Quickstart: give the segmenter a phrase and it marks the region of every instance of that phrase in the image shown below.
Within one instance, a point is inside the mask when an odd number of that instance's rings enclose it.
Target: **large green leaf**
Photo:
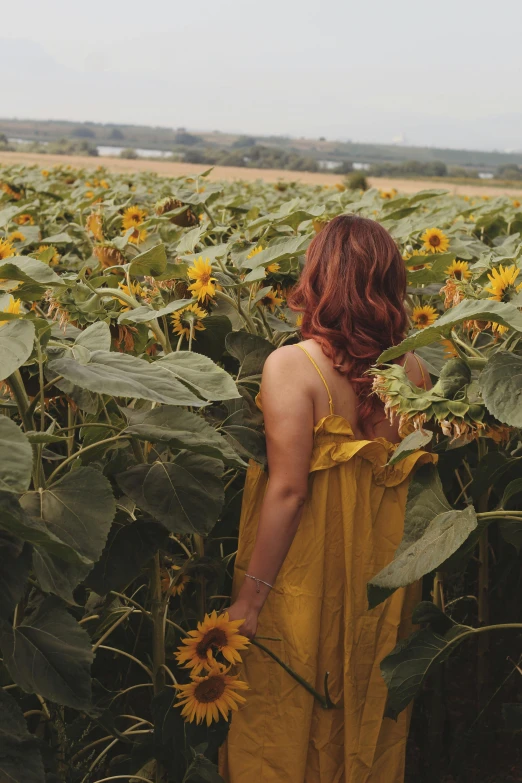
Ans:
[[[63,375],[67,381],[92,392],[120,397],[146,399],[164,404],[179,405],[201,406],[206,403],[194,395],[169,369],[162,361],[151,362],[126,354],[94,351],[85,365],[67,355],[49,362],[49,370],[58,375]]]
[[[4,626],[0,631],[0,642],[6,667],[14,681],[26,692],[39,694],[50,701],[79,710],[89,710],[91,703],[91,685],[90,668],[93,658],[90,639],[87,633],[74,619],[55,597],[48,597],[37,604],[32,612],[28,611],[22,622],[13,629]]]
[[[77,553],[84,562],[68,563],[57,557],[46,548],[37,548],[33,557],[34,568],[42,589],[59,595],[67,601],[74,602],[73,590],[83,580],[103,551],[115,512],[115,502],[110,483],[100,472],[88,467],[82,467],[70,473],[43,491],[28,493],[22,497],[21,502],[26,512],[41,520],[48,530]]]
[[[85,586],[101,595],[105,595],[112,590],[121,591],[132,581],[140,576],[141,570],[145,564],[163,544],[168,534],[165,527],[151,520],[137,520],[124,525],[115,523],[111,529],[108,540],[101,557],[88,575],[85,581]]]
[[[252,269],[256,267],[280,261],[293,256],[300,255],[305,251],[310,241],[310,237],[300,235],[287,238],[277,239],[272,242],[271,245],[253,256],[249,259],[245,258],[242,263],[242,268]],[[301,217],[300,222],[307,217]]]
[[[30,516],[21,506],[19,502],[12,493],[0,492],[0,529],[17,537],[24,541],[48,552],[63,561],[80,567],[90,565],[91,561],[83,556],[53,533],[42,519]],[[37,493],[30,493],[33,497]]]
[[[413,583],[427,573],[437,568],[459,548],[477,526],[476,514],[472,506],[460,511],[452,509],[445,497],[437,470],[434,465],[426,465],[419,469],[410,483],[405,517],[403,538],[391,563],[368,582],[367,590],[370,608],[375,606],[384,600],[398,588]]]
[[[143,276],[147,275],[154,276],[160,275],[165,271],[167,264],[167,258],[164,244],[158,244],[135,257],[130,264],[129,269],[130,274],[134,276]]]
[[[29,575],[31,566],[31,547],[19,539],[5,532],[0,531],[0,560],[2,564],[0,571],[0,619],[8,620],[17,604],[22,598]]]
[[[79,345],[86,348],[91,352],[97,350],[110,351],[112,338],[108,324],[102,321],[98,321],[87,327],[75,340],[75,346]]]
[[[479,378],[479,387],[486,406],[491,413],[500,421],[513,427],[522,427],[522,357],[516,354],[505,352],[498,352],[488,361]]]
[[[173,301],[161,308],[157,310],[151,307],[144,305],[122,312],[118,317],[118,323],[147,323],[154,319],[171,314],[176,311],[183,309],[196,301],[193,299],[180,299]]]
[[[46,778],[39,747],[39,742],[35,735],[29,733],[23,713],[14,698],[6,691],[0,688],[0,783],[45,783]]]
[[[35,328],[33,322],[26,320],[16,320],[8,323],[0,327],[0,380],[4,380],[27,361],[32,352],[35,335]]]
[[[48,264],[30,257],[9,257],[0,262],[0,278],[6,278],[12,280],[18,280],[24,282],[36,282],[46,286],[55,285],[63,285],[61,278],[52,270]]]
[[[31,478],[33,455],[30,443],[20,428],[15,423],[5,416],[0,416],[0,490],[22,493],[28,489]]]
[[[223,469],[221,461],[199,454],[182,453],[171,463],[158,462],[148,465],[137,465],[116,476],[118,484],[124,493],[134,501],[141,509],[150,514],[172,532],[179,534],[191,533],[208,534],[216,522],[224,502],[224,492],[221,478]]]
[[[267,357],[275,350],[275,346],[260,336],[241,331],[237,331],[229,333],[226,339],[226,347],[229,353],[239,361],[240,365],[240,376],[248,377],[254,375],[260,375]]]
[[[206,422],[202,417],[175,406],[162,406],[149,411],[137,411],[130,409],[125,409],[125,414],[129,422],[126,432],[142,440],[168,443],[172,448],[183,449],[207,455],[221,460],[226,464],[245,466],[246,464],[231,447],[225,438],[213,427]]]
[[[235,383],[229,374],[223,369],[217,366],[212,360],[205,356],[186,351],[179,351],[167,355],[156,363],[162,370],[166,370],[173,375],[173,382],[178,379],[196,391],[198,395],[209,401],[216,401],[232,399],[240,396]]]
[[[432,439],[434,433],[422,430],[416,430],[404,438],[395,451],[389,461],[389,465],[395,464],[404,459],[411,454],[427,445]]]
[[[465,626],[453,625],[444,635],[440,635],[430,628],[425,628],[410,635],[407,639],[400,641],[391,653],[384,658],[380,665],[381,672],[388,688],[388,697],[385,716],[395,719],[400,712],[405,708],[418,692],[431,667],[444,661],[460,642],[471,635],[475,630]]]
[[[499,302],[492,300],[482,299],[480,300],[464,300],[456,306],[446,311],[433,325],[420,330],[397,345],[387,349],[379,356],[378,363],[386,363],[408,352],[427,345],[440,339],[441,335],[446,335],[456,326],[464,320],[494,321],[522,333],[522,313],[512,304]]]

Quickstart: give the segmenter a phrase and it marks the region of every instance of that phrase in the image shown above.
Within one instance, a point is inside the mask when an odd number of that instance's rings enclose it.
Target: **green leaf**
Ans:
[[[464,300],[456,306],[446,311],[433,325],[420,330],[397,345],[390,348],[383,352],[378,359],[378,363],[385,363],[419,347],[428,345],[440,339],[441,335],[447,335],[453,327],[466,320],[472,320],[493,321],[512,328],[518,332],[522,332],[522,313],[513,305],[492,300],[480,299],[482,300]]]
[[[504,352],[498,352],[488,361],[479,378],[479,387],[487,409],[501,422],[516,427],[522,427],[522,357],[512,353]]]
[[[130,264],[129,269],[129,273],[133,276],[155,276],[160,275],[165,271],[167,264],[167,258],[164,244],[159,244],[135,257]]]
[[[156,310],[154,308],[143,305],[134,309],[122,312],[118,317],[118,323],[145,323],[157,318],[171,314],[176,311],[183,309],[197,300],[194,299],[182,299],[172,301],[164,307]]]
[[[45,783],[46,778],[39,747],[39,742],[34,734],[29,733],[23,713],[14,698],[6,691],[0,688],[0,783]]]
[[[504,703],[502,706],[502,717],[505,730],[509,732],[522,732],[522,703]]]
[[[241,265],[242,268],[251,269],[268,264],[280,261],[304,253],[310,241],[310,236],[299,235],[288,238],[275,239],[269,246],[249,259],[245,258]]]
[[[229,400],[240,396],[234,381],[226,371],[218,366],[208,357],[188,351],[179,351],[167,355],[156,363],[163,371],[168,371],[173,379],[172,384],[178,380],[186,384],[205,400],[212,401]]]
[[[165,463],[159,461],[149,465],[137,465],[116,476],[117,483],[125,494],[129,497],[144,511],[150,514],[172,532],[179,534],[208,534],[216,522],[224,502],[224,493],[221,478],[223,469],[221,461],[199,454],[182,453],[176,457],[175,462]]]
[[[439,380],[437,386],[440,387],[443,396],[447,399],[452,400],[456,399],[458,394],[465,390],[468,385],[471,381],[471,370],[468,364],[462,358],[453,358],[446,362],[441,371]]]
[[[170,372],[164,361],[149,362],[127,354],[94,351],[87,364],[81,364],[73,358],[65,356],[49,362],[49,369],[57,375],[63,375],[66,380],[82,388],[95,393],[121,397],[144,399],[166,404],[178,405],[201,406],[206,404],[194,394]]]
[[[90,561],[76,552],[74,548],[65,543],[61,539],[48,529],[43,520],[29,515],[22,507],[13,494],[0,492],[0,529],[51,553],[65,562],[81,566],[90,565]]]
[[[390,465],[396,464],[411,454],[427,445],[432,439],[434,433],[422,430],[417,430],[404,438],[393,454],[388,463]]]
[[[385,715],[396,720],[399,713],[404,709],[420,690],[421,686],[431,667],[444,661],[460,642],[472,634],[474,629],[465,626],[453,625],[445,635],[436,634],[431,628],[425,628],[414,633],[406,639],[401,641],[383,660],[380,665],[382,675],[388,688],[388,697]]]
[[[87,327],[75,340],[75,346],[81,346],[86,348],[92,352],[97,350],[110,351],[112,340],[109,325],[102,321],[98,321]]]
[[[0,490],[22,493],[28,489],[31,479],[33,456],[31,445],[19,426],[5,416],[0,416]]]
[[[42,240],[42,243],[47,244],[63,244],[70,243],[72,240],[68,233],[61,232],[56,234],[46,237]]]
[[[55,285],[63,285],[61,278],[51,269],[49,265],[31,257],[17,257],[13,256],[0,261],[0,278],[6,278],[10,280],[18,280],[24,282],[36,282],[46,286]]]
[[[99,557],[104,546],[111,523],[115,513],[115,502],[110,483],[100,472],[88,467],[81,467],[69,473],[42,491],[26,493],[22,498],[22,505],[27,512],[43,519],[51,531],[83,557],[95,562]]]
[[[266,441],[263,433],[253,427],[242,424],[229,424],[222,426],[222,431],[225,436],[233,448],[242,456],[247,460],[252,459],[262,465],[266,463]]]
[[[25,363],[32,353],[35,334],[35,328],[33,322],[26,320],[17,320],[0,327],[0,380],[3,380],[16,371],[19,367]]]
[[[268,356],[275,350],[275,346],[260,336],[251,334],[243,331],[232,332],[227,336],[226,345],[228,352],[238,360],[240,364],[240,375],[245,376],[249,376],[261,374],[265,362]]]
[[[504,491],[501,502],[499,507],[506,510],[508,502],[511,498],[521,493],[522,493],[522,478],[518,478],[509,482]]]
[[[54,597],[48,597],[36,605],[32,613],[26,615],[21,624],[11,630],[5,626],[0,632],[0,642],[4,657],[4,662],[13,680],[27,693],[36,693],[53,702],[79,710],[89,710],[91,703],[91,685],[90,668],[93,658],[90,639],[87,633]]]
[[[31,547],[19,539],[7,533],[0,531],[0,557],[2,564],[0,571],[0,620],[8,620],[24,593],[31,567]]]
[[[128,408],[124,412],[129,422],[126,432],[142,440],[168,443],[173,449],[185,449],[220,459],[226,464],[238,466],[246,466],[246,464],[230,446],[226,439],[200,416],[174,406],[163,406],[149,411],[136,411]]]
[[[85,580],[85,586],[100,595],[105,595],[112,590],[121,591],[141,574],[141,570],[145,564],[163,544],[168,534],[165,528],[152,520],[137,520],[124,525],[116,523],[112,526],[107,543],[100,558]]]
[[[384,600],[397,589],[411,584],[441,566],[466,540],[477,526],[477,519],[474,507],[470,506],[463,510],[450,510],[437,515],[429,524],[421,537],[395,557],[393,561],[368,582],[368,592],[369,608],[372,608]]]

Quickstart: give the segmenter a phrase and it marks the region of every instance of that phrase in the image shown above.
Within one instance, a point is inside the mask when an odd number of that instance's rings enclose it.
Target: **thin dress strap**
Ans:
[[[321,370],[316,362],[312,357],[308,351],[299,343],[295,344],[304,352],[312,364],[315,368],[321,379],[327,392],[329,404],[330,414],[334,414],[334,409],[333,402],[329,387],[325,378]]]

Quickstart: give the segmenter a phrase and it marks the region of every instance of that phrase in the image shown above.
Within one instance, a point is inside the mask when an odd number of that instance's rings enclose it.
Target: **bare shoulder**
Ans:
[[[296,345],[285,345],[272,352],[268,357],[265,362],[263,370],[263,377],[293,370],[303,366],[303,356],[302,351],[298,349]]]
[[[409,352],[407,354],[403,365],[407,376],[412,383],[421,388],[430,389],[432,385],[429,371],[426,364],[422,358],[415,353]]]

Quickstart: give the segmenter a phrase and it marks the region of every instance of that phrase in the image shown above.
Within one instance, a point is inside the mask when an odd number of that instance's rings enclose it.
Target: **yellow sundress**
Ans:
[[[401,712],[397,721],[384,717],[387,690],[379,669],[380,662],[411,629],[411,612],[420,597],[420,584],[401,589],[371,611],[367,609],[366,583],[391,561],[402,536],[409,477],[418,465],[436,461],[436,456],[419,450],[392,466],[386,465],[396,446],[381,437],[372,441],[356,439],[347,420],[335,414],[329,387],[314,359],[303,349],[323,379],[331,410],[315,427],[308,496],[298,530],[275,583],[260,614],[257,637],[275,637],[281,641],[262,642],[323,694],[325,672],[329,672],[329,695],[339,709],[325,710],[312,695],[262,650],[252,645],[243,654],[242,675],[251,689],[245,692],[247,702],[233,715],[228,739],[220,752],[220,773],[228,783],[403,783],[406,746],[410,711]],[[237,595],[253,548],[268,474],[251,460],[245,485],[232,597]]]

